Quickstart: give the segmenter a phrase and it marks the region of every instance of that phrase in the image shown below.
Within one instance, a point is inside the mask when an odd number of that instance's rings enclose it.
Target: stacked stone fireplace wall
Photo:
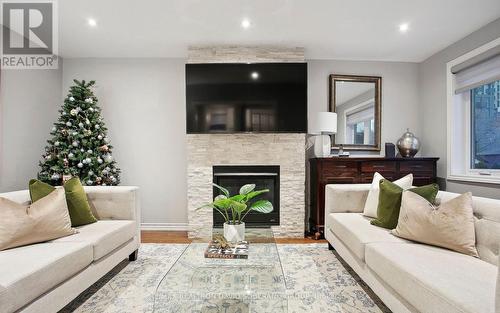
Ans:
[[[276,237],[303,237],[305,226],[305,134],[187,134],[188,162],[187,174],[188,180],[188,209],[189,237],[205,236],[210,234],[213,223],[213,210],[209,208],[196,211],[196,208],[205,203],[212,202],[212,195],[213,165],[280,165],[280,225],[272,227]]]

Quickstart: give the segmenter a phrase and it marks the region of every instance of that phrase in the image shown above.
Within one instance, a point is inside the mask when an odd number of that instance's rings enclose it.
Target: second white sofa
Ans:
[[[413,242],[399,238],[391,234],[389,230],[371,225],[370,219],[361,215],[371,184],[355,184],[351,185],[326,185],[325,222],[325,237],[338,253],[372,289],[393,312],[414,312],[437,313],[457,312],[464,313],[495,313],[495,299],[498,270],[498,262],[500,238],[500,200],[473,197],[474,214],[477,218],[475,225],[477,248],[481,258],[476,258],[441,248]],[[440,191],[437,197],[443,202],[459,195]]]

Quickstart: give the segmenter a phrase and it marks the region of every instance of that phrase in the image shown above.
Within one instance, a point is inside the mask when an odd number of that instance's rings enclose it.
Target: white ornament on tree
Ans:
[[[73,158],[74,156],[74,154],[73,153],[69,153],[68,156],[69,158]]]
[[[100,158],[97,159],[97,160],[99,164],[103,163],[103,160]]]
[[[95,126],[95,129],[99,129],[100,127],[97,123]]]
[[[98,135],[97,139],[98,138],[100,140],[104,139],[103,138],[103,136],[102,135]]]
[[[67,127],[71,127],[72,125],[72,123],[68,121],[67,123],[66,121],[66,125]]]
[[[76,116],[78,113],[79,112],[75,109],[72,109],[70,112],[70,113],[72,116]]]
[[[72,144],[72,146],[77,147],[78,145],[78,141],[73,141]]]
[[[80,161],[77,165],[78,168],[82,168],[83,167],[83,163],[81,162]]]
[[[59,146],[60,144],[59,140],[58,142],[57,140],[54,144],[55,146]]]
[[[53,132],[57,130],[58,129],[54,126],[53,128],[52,126],[52,130]]]
[[[90,164],[91,163],[91,159],[89,158],[84,159],[86,160],[86,163]]]
[[[60,175],[56,173],[54,173],[51,177],[52,180],[58,180],[60,177]]]
[[[87,150],[88,155],[89,154],[92,154],[93,151],[89,149],[90,150]]]
[[[108,154],[107,153],[104,157],[105,162],[108,163],[112,162],[113,160],[113,159],[112,155]]]
[[[69,101],[73,102],[75,99],[75,98],[71,96],[70,98],[69,96]]]
[[[82,128],[84,127],[84,124],[80,122],[78,125],[81,129]]]

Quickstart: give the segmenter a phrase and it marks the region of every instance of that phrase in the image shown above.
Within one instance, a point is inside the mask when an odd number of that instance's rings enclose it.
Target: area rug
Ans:
[[[286,312],[291,313],[320,312],[358,312],[366,312],[373,313],[390,311],[357,276],[346,264],[342,262],[334,252],[329,251],[326,244],[298,244],[294,245],[278,245],[278,249],[286,282],[288,298]],[[231,309],[239,306],[227,301],[220,306],[214,305],[198,310],[185,310],[180,306],[155,298],[155,293],[162,279],[187,246],[183,244],[141,244],[138,261],[132,262],[124,261],[64,308],[61,312],[97,312],[101,313],[148,312],[182,312],[203,313],[207,312],[220,313],[237,313],[254,312],[245,308]]]

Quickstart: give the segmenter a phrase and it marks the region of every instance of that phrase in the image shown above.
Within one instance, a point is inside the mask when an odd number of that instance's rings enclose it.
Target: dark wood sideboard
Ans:
[[[398,179],[412,172],[414,179],[413,185],[420,186],[436,182],[436,166],[438,158],[433,157],[401,158],[361,157],[351,157],[347,158],[339,157],[331,157],[329,158],[313,158],[309,160],[310,164],[310,216],[309,220],[310,230],[315,236],[318,239],[323,237],[325,205],[325,186],[328,184],[342,184],[371,183],[375,172],[378,172],[391,181]]]

